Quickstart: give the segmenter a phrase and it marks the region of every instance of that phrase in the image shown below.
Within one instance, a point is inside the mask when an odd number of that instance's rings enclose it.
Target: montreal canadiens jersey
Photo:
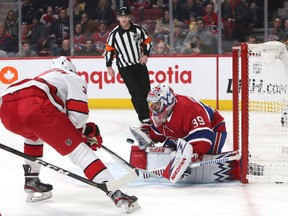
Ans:
[[[75,126],[77,128],[83,128],[88,118],[88,114],[89,112],[88,108],[87,89],[87,85],[86,81],[82,79],[79,75],[66,71],[58,69],[53,69],[47,71],[32,79],[25,79],[13,84],[4,91],[1,96],[4,96],[23,89],[34,88],[36,87],[40,89],[45,92],[48,98],[53,105],[58,108],[59,111],[66,113],[68,117]]]
[[[193,146],[194,152],[197,148],[197,153],[204,154],[209,150],[215,138],[214,134],[214,130],[221,130],[221,125],[224,124],[224,119],[217,110],[215,110],[211,107],[206,105],[201,102],[194,99],[190,97],[179,95],[175,95],[177,101],[170,116],[167,118],[166,122],[157,127],[153,124],[152,129],[149,134],[152,139],[153,140],[161,142],[165,141],[166,138],[174,140],[180,138],[184,139]],[[152,112],[150,112],[150,117],[153,123]]]

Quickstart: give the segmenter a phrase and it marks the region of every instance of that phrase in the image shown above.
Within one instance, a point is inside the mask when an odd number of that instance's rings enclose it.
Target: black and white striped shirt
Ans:
[[[113,57],[116,52],[116,65],[120,68],[132,65],[139,63],[141,56],[145,55],[149,56],[152,48],[152,43],[151,39],[144,28],[138,25],[131,23],[130,29],[125,30],[119,25],[112,30],[109,35],[107,39],[105,52],[106,66],[108,67],[112,66]]]

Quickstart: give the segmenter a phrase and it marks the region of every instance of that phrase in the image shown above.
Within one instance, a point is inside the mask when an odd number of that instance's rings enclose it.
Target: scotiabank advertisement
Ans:
[[[189,95],[206,102],[213,106],[223,100],[227,100],[231,101],[232,97],[232,90],[229,85],[232,75],[232,56],[220,57],[215,56],[209,57],[200,57],[150,57],[147,65],[151,82],[151,88],[159,83],[167,83],[173,88],[176,93],[180,94]],[[114,62],[113,67],[117,75],[112,78],[108,75],[105,64],[104,58],[70,58],[76,66],[79,75],[88,82],[88,94],[89,102],[93,103],[94,100],[103,101],[107,104],[113,100],[118,100],[118,103],[121,108],[125,107],[126,102],[130,103],[130,96]],[[51,58],[47,59],[2,59],[0,62],[0,92],[2,92],[12,83],[27,78],[31,78],[50,68]],[[113,107],[105,107],[108,108],[116,108],[115,104],[111,103]],[[92,106],[97,108],[97,105]]]

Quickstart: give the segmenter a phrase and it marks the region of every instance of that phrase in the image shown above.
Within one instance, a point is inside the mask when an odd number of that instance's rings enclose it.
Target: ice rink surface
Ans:
[[[126,193],[136,195],[139,199],[141,210],[129,215],[142,216],[173,216],[177,215],[200,216],[288,216],[288,184],[258,183],[243,184],[236,182],[209,184],[178,184],[174,185],[158,179],[150,180],[143,180],[139,179],[120,189]],[[25,203],[26,195],[23,190],[24,176],[23,178],[22,158],[0,149],[0,211],[3,216],[98,216],[127,215],[123,209],[115,207],[111,200],[101,191],[69,177],[65,176],[43,167],[40,175],[41,181],[53,184],[53,198],[37,203]],[[126,137],[132,138],[128,126],[138,124],[135,110],[92,110],[88,121],[94,121],[99,125],[105,145],[129,162],[131,144],[126,143]],[[70,162],[68,158],[60,156],[56,151],[49,146],[45,144],[43,160],[82,176],[81,170]],[[23,147],[23,139],[6,131],[1,123],[0,128],[0,142],[21,151]],[[107,166],[116,179],[127,172],[109,156],[104,150],[100,149],[96,153]],[[231,150],[232,141],[232,112],[222,112],[226,119],[228,132],[227,142],[224,150]]]

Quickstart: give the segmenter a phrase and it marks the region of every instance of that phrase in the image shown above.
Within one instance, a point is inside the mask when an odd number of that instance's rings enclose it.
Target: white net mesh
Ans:
[[[248,64],[249,84],[249,122],[248,171],[248,177],[249,181],[253,180],[260,181],[271,181],[278,182],[288,181],[288,121],[285,127],[285,114],[287,111],[287,122],[288,120],[288,53],[285,45],[279,42],[269,42],[261,44],[248,45]]]

